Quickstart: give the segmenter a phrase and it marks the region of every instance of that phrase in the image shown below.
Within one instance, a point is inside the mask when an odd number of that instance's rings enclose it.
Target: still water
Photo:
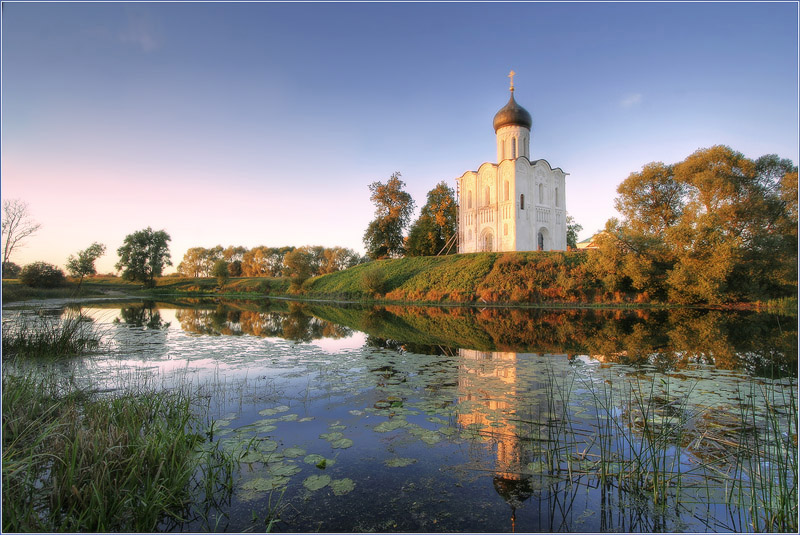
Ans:
[[[797,526],[797,318],[764,314],[712,311],[548,310],[338,306],[280,301],[185,301],[177,302],[91,302],[52,310],[52,315],[83,313],[104,333],[103,350],[76,362],[71,373],[100,392],[132,388],[191,387],[198,390],[209,414],[206,436],[240,458],[233,494],[213,504],[195,505],[191,521],[162,527],[174,531],[263,531],[265,518],[277,515],[274,531],[313,532],[423,532],[777,531],[788,514]]]

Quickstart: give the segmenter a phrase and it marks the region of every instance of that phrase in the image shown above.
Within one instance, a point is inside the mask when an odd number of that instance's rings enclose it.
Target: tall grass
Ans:
[[[11,358],[46,358],[53,359],[80,355],[86,351],[100,346],[101,333],[91,319],[79,314],[71,314],[64,317],[52,318],[42,314],[21,314],[15,318],[4,320],[2,327],[2,351],[4,360]]]
[[[154,531],[165,523],[179,524],[191,514],[190,504],[209,499],[207,488],[218,498],[221,489],[232,489],[232,474],[217,448],[201,452],[204,435],[193,431],[202,425],[194,410],[192,397],[187,390],[130,393],[101,397],[67,385],[63,377],[52,375],[13,375],[4,371],[2,382],[3,426],[2,525],[4,531],[75,532],[135,531],[140,532]]]
[[[767,389],[764,385],[750,384],[748,390],[740,393],[740,397],[750,401],[740,406],[740,420],[750,426],[753,432],[739,434],[728,499],[736,505],[739,512],[746,511],[747,515],[739,521],[755,532],[798,532],[798,510],[797,401],[794,388],[779,392]]]
[[[547,467],[540,475],[553,504],[571,503],[578,485],[600,489],[600,525],[603,531],[680,531],[685,518],[693,518],[715,531],[798,532],[798,468],[796,388],[770,388],[752,381],[740,393],[740,414],[721,418],[712,409],[690,403],[692,388],[673,391],[668,379],[652,375],[620,381],[576,381],[574,375],[557,379],[550,370],[546,379],[548,423],[546,433],[533,438],[536,445],[531,451],[534,466]],[[595,406],[592,425],[576,418],[569,407],[577,390],[587,391]],[[557,519],[560,511],[552,510],[552,518]],[[563,529],[556,520],[553,529]]]

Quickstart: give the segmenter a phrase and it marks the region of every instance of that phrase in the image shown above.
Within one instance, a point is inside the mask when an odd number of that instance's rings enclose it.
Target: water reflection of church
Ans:
[[[516,529],[516,509],[534,494],[533,478],[527,466],[535,460],[536,452],[529,441],[538,415],[549,411],[547,407],[532,406],[534,398],[529,395],[532,390],[547,390],[547,377],[537,373],[535,377],[521,369],[523,363],[529,364],[540,357],[548,358],[566,358],[568,355],[542,355],[530,353],[502,352],[486,352],[474,350],[459,349],[459,406],[472,407],[471,411],[459,413],[458,422],[463,428],[479,429],[483,439],[490,443],[495,455],[495,464],[493,480],[495,490],[511,507],[511,531]]]

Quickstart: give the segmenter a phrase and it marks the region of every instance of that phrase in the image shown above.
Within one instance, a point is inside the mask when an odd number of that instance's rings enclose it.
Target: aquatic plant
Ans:
[[[183,521],[210,500],[232,490],[232,464],[218,448],[202,449],[204,438],[193,430],[199,423],[190,393],[185,390],[139,392],[101,396],[76,388],[55,374],[35,375],[14,375],[4,370],[2,381],[3,426],[2,527],[4,531],[151,531]]]
[[[99,346],[101,335],[100,330],[91,319],[79,313],[69,313],[63,317],[52,318],[43,313],[20,314],[3,322],[2,329],[2,351],[4,360],[14,357],[25,358],[56,358],[76,356]]]
[[[532,437],[537,446],[531,450],[529,465],[520,469],[522,473],[556,476],[539,484],[567,502],[574,485],[600,486],[602,527],[613,530],[614,516],[627,512],[630,516],[620,521],[630,531],[662,531],[680,525],[681,514],[689,513],[702,503],[707,508],[705,519],[695,512],[694,517],[715,530],[796,532],[798,524],[797,465],[797,407],[795,389],[778,382],[774,388],[748,380],[738,387],[738,417],[715,414],[703,394],[693,392],[699,383],[685,380],[677,384],[672,378],[652,372],[621,381],[600,377],[582,377],[576,388],[575,375],[560,379],[550,372],[547,378],[548,418],[534,435],[521,431],[521,437]],[[594,401],[593,422],[589,425],[568,408],[575,392],[588,393]]]

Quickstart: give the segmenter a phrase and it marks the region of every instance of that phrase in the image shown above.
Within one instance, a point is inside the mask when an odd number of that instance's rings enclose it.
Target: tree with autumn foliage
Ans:
[[[623,218],[608,220],[604,235],[598,239],[599,249],[590,255],[589,264],[608,292],[636,292],[650,299],[682,303],[716,303],[777,297],[796,293],[797,283],[797,167],[790,161],[770,154],[753,161],[725,145],[698,150],[678,164],[649,163],[639,173],[632,173],[619,187],[615,206]]]
[[[410,194],[404,191],[405,184],[400,178],[400,173],[395,171],[386,183],[375,181],[368,186],[371,193],[370,199],[375,205],[375,219],[369,223],[363,239],[369,257],[373,259],[401,256],[405,253],[403,232],[408,225],[415,206],[414,202]]]
[[[411,225],[406,246],[406,256],[431,256],[439,254],[455,235],[458,213],[454,190],[443,181],[435,186],[427,195],[427,203],[422,207],[420,217]],[[451,251],[458,249],[452,246]]]

